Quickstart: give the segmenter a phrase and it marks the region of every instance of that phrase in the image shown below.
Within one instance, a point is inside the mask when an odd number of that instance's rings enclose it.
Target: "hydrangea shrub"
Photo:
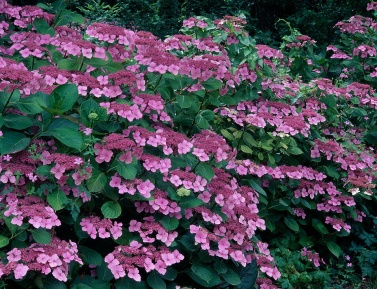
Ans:
[[[270,250],[276,248],[274,242],[283,236],[288,236],[310,266],[319,267],[330,259],[339,257],[352,236],[352,227],[373,216],[376,158],[375,112],[377,101],[373,87],[376,50],[368,39],[375,29],[374,20],[357,17],[338,25],[343,32],[359,40],[329,47],[329,57],[313,54],[314,41],[294,30],[285,39],[280,50],[256,43],[243,29],[244,21],[233,16],[214,21],[201,17],[187,19],[183,23],[182,34],[159,40],[149,32],[134,31],[103,23],[86,24],[84,17],[65,9],[63,0],[49,5],[17,7],[0,1],[0,45],[0,152],[1,156],[0,185],[1,194],[0,269],[3,285],[12,284],[27,287],[31,284],[40,288],[176,288],[180,286],[218,288],[275,288],[285,266],[275,262]],[[342,81],[331,81],[332,76],[338,76]]]

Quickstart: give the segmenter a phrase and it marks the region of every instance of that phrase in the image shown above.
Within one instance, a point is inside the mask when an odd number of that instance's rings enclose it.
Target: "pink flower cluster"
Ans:
[[[305,46],[306,44],[311,45],[309,44],[314,44],[317,42],[309,37],[310,36],[304,35],[298,35],[300,36],[296,36],[296,40],[293,42],[286,44],[286,47],[291,48],[300,49],[300,48]]]
[[[251,102],[243,102],[237,105],[237,107],[231,108],[220,108],[216,110],[220,115],[231,119],[237,124],[241,126],[252,125],[259,128],[266,128],[268,124],[274,127],[277,133],[281,132],[286,134],[295,135],[300,133],[307,137],[310,131],[310,125],[317,125],[327,119],[313,109],[305,108],[300,112],[297,112],[295,107],[282,102],[260,101],[255,103]]]
[[[129,232],[135,232],[139,234],[142,239],[144,243],[152,243],[156,240],[158,240],[165,244],[168,248],[172,244],[177,237],[179,233],[175,231],[170,233],[160,224],[156,222],[152,216],[142,218],[144,222],[139,222],[135,220],[131,220],[129,227]]]
[[[350,233],[351,227],[350,225],[346,224],[343,220],[335,218],[330,217],[326,217],[325,223],[328,224],[332,225],[332,227],[337,231],[341,231],[339,230],[343,229],[347,232]]]
[[[51,274],[58,280],[64,282],[68,280],[67,276],[68,274],[68,265],[73,261],[77,262],[82,265],[83,264],[81,260],[78,256],[78,252],[77,245],[71,241],[67,242],[54,237],[48,245],[39,244],[35,243],[25,248],[15,248],[7,253],[7,263],[0,262],[0,277],[12,274],[13,272],[15,279],[21,279],[30,271],[38,271],[45,275]]]
[[[191,28],[195,26],[200,28],[204,28],[208,26],[208,24],[204,21],[194,17],[190,17],[190,18],[183,21],[183,27],[186,27]]]
[[[154,189],[153,200],[149,200],[148,202],[135,202],[135,206],[138,213],[144,212],[152,214],[156,212],[162,213],[163,215],[167,215],[173,218],[173,217],[178,219],[182,218],[181,209],[178,204],[170,199],[167,192],[164,192],[158,189]]]
[[[95,216],[90,216],[82,219],[80,223],[81,226],[83,231],[88,233],[89,235],[92,239],[96,239],[97,235],[97,233],[99,238],[110,238],[111,235],[114,239],[118,239],[121,235],[122,237],[122,228],[123,224],[115,221],[114,223],[109,219],[100,219],[99,217]]]
[[[305,246],[301,251],[301,255],[304,257],[306,257],[309,261],[313,263],[315,267],[319,267],[321,262],[322,263],[325,264],[324,260],[320,258],[319,254],[318,253],[313,251],[309,251]]]
[[[117,246],[114,251],[106,256],[104,259],[115,278],[118,279],[126,276],[139,282],[141,279],[139,268],[143,268],[147,272],[154,270],[163,275],[166,273],[166,268],[180,262],[185,258],[177,249],[171,252],[165,247],[157,247],[150,245],[144,246],[136,241],[132,241],[129,246]]]
[[[355,34],[357,33],[364,34],[368,31],[369,27],[371,29],[376,29],[377,25],[377,23],[373,21],[373,19],[359,15],[356,15],[351,17],[348,21],[342,21],[338,22],[335,26],[339,28],[342,33],[346,33]]]
[[[214,158],[218,162],[231,158],[234,154],[231,147],[227,144],[225,139],[221,136],[211,131],[207,130],[204,130],[198,134],[195,134],[192,138],[192,143],[194,147],[192,154],[198,157],[199,160],[203,162],[210,160],[210,157]]]
[[[190,190],[192,189],[195,193],[196,192],[204,191],[207,184],[207,183],[206,179],[191,172],[178,169],[177,169],[170,172],[170,176],[168,179],[174,186],[178,187],[182,185],[185,189]]]
[[[41,199],[35,196],[29,196],[21,197],[14,194],[8,193],[5,199],[6,209],[4,212],[4,217],[12,217],[11,223],[18,226],[22,226],[24,219],[35,228],[43,228],[50,229],[55,226],[60,226],[61,222],[58,218],[53,209],[49,206]]]
[[[110,186],[114,188],[118,188],[118,192],[119,194],[123,194],[127,193],[131,195],[134,195],[137,191],[145,198],[150,198],[151,196],[151,192],[155,189],[155,185],[148,180],[144,181],[140,179],[126,180],[121,180],[123,179],[116,174],[111,178],[111,180],[109,183]]]
[[[278,166],[274,168],[252,162],[252,161],[247,159],[243,160],[230,161],[227,166],[227,169],[231,169],[234,168],[238,174],[243,175],[251,174],[252,175],[256,175],[259,177],[266,175],[270,175],[275,179],[279,179],[290,178],[299,180],[300,179],[313,180],[320,181],[326,178],[326,175],[313,169],[309,167],[297,166]]]
[[[270,47],[268,45],[258,44],[255,47],[257,48],[257,52],[259,57],[261,58],[265,57],[266,58],[273,58],[282,59],[283,57],[283,55],[281,51]]]
[[[361,58],[365,58],[369,56],[375,56],[376,54],[377,53],[375,48],[368,45],[362,44],[364,45],[360,45],[352,51],[354,56],[359,56],[359,54]]]

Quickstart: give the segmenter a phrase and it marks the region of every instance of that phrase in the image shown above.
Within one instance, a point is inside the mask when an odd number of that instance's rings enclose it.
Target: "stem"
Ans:
[[[59,22],[59,20],[62,10],[59,10],[59,11],[56,17],[57,20],[56,23],[55,22],[53,28],[57,28],[56,27]]]
[[[159,80],[157,82],[155,87],[153,91],[156,92],[158,86],[162,78],[162,74],[161,73]]]
[[[34,68],[34,64],[35,58],[33,55],[32,59],[32,63],[31,70],[35,69]]]
[[[2,110],[1,114],[3,114],[12,97],[14,92],[14,90],[13,90],[10,95],[6,103],[5,104],[3,109]]]
[[[80,72],[82,68],[84,63],[84,58],[82,57],[79,69]]]
[[[189,134],[191,134],[193,128],[195,124],[197,114],[202,110],[204,109],[203,104],[204,106],[205,101],[207,101],[206,95],[207,97],[207,92],[206,92],[204,97],[203,98],[202,103],[201,101],[199,109],[196,113],[194,118],[190,129],[188,133]]]
[[[39,135],[44,133],[48,128],[51,124],[54,118],[51,118],[51,120],[47,125],[45,129],[45,130],[42,131],[37,133],[37,134],[31,139],[34,140],[39,137]],[[43,124],[43,117],[41,114],[42,122]]]
[[[241,141],[243,138],[243,136],[245,132],[245,125],[242,130],[242,134],[238,141],[236,148],[238,152],[239,149],[239,146]]]

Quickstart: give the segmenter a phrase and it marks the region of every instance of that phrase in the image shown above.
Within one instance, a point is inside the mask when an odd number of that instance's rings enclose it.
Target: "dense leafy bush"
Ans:
[[[328,47],[328,55],[315,55],[313,48],[314,41],[294,29],[285,37],[280,50],[258,44],[243,30],[244,19],[228,17],[213,22],[203,17],[189,18],[183,22],[182,33],[162,41],[149,32],[129,30],[115,25],[94,23],[85,28],[83,17],[66,9],[64,2],[59,1],[49,5],[17,7],[0,2],[1,21],[0,96],[0,151],[1,157],[0,186],[1,194],[0,269],[3,285],[45,288],[175,288],[179,286],[226,288],[233,286],[239,288],[270,288],[299,286],[329,288],[332,272],[326,266],[340,258],[360,267],[361,276],[375,277],[372,269],[377,259],[372,253],[377,240],[373,230],[364,228],[362,224],[373,224],[376,215],[375,202],[376,155],[373,148],[377,142],[375,113],[377,101],[373,87],[375,80],[376,51],[374,47],[376,24],[372,19],[356,16],[338,25],[344,36],[342,43]],[[377,4],[372,2],[367,8],[374,10]]]
[[[246,0],[209,0],[205,1],[197,0],[94,0],[87,1],[76,0],[67,0],[67,4],[70,9],[76,9],[93,21],[117,22],[117,25],[126,27],[130,29],[146,30],[163,39],[168,35],[177,34],[183,20],[196,15],[204,16],[213,19],[221,18],[225,15],[243,15],[247,21],[245,28],[258,42],[278,47],[281,37],[288,33],[286,28],[278,19],[285,19],[290,22],[303,33],[315,39],[318,47],[323,48],[334,40],[338,35],[333,28],[336,23],[353,15],[364,13],[368,0],[349,0],[345,1],[329,0],[325,1],[319,0],[302,1],[290,0],[283,1],[267,0],[250,1]],[[16,3],[26,4],[20,0]]]

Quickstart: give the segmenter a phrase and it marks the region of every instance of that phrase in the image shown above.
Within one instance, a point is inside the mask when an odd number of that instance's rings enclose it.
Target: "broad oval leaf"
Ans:
[[[156,273],[158,272],[153,271],[148,275],[147,280],[147,282],[149,286],[153,289],[166,289],[166,284],[164,280]]]
[[[67,127],[62,127],[64,128],[57,128],[48,132],[50,134],[58,140],[65,145],[69,147],[74,148],[80,151],[83,143],[83,139],[81,133],[79,132],[75,129]]]
[[[207,179],[207,180],[211,180],[214,176],[214,172],[213,168],[209,165],[205,163],[199,163],[196,168],[195,171],[196,174],[201,176]]]
[[[0,139],[0,154],[9,154],[21,151],[26,148],[29,144],[31,139],[27,137],[23,134],[18,132],[4,132],[2,137]]]
[[[5,236],[1,235],[0,236],[0,248],[7,246],[9,243],[9,238]]]
[[[104,203],[101,208],[101,211],[104,217],[107,218],[111,219],[119,217],[122,211],[122,209],[118,202],[113,201],[109,201],[105,203]]]
[[[327,242],[326,243],[327,247],[332,254],[338,258],[339,258],[340,255],[342,251],[340,247],[335,242],[329,241]]]
[[[163,227],[167,230],[175,230],[179,225],[179,220],[173,217],[165,216],[161,219],[161,223]]]
[[[92,174],[92,176],[87,180],[86,184],[89,191],[90,192],[98,192],[102,190],[105,186],[107,181],[107,179],[106,175],[102,172],[96,169],[93,169]]]
[[[49,244],[51,241],[51,234],[44,229],[41,228],[30,231],[32,232],[33,239],[38,243],[43,244]]]
[[[65,207],[63,206],[67,203],[68,199],[67,197],[62,190],[58,189],[57,189],[50,192],[49,192],[47,196],[47,200],[50,206],[56,211],[60,210],[61,209]]]
[[[8,114],[4,116],[4,126],[5,126],[12,129],[21,130],[31,127],[33,124],[32,120],[29,117],[16,114]]]
[[[286,218],[288,217],[284,218],[284,222],[288,227],[289,228],[294,231],[297,232],[299,232],[300,228],[298,224],[294,219],[290,218]]]

